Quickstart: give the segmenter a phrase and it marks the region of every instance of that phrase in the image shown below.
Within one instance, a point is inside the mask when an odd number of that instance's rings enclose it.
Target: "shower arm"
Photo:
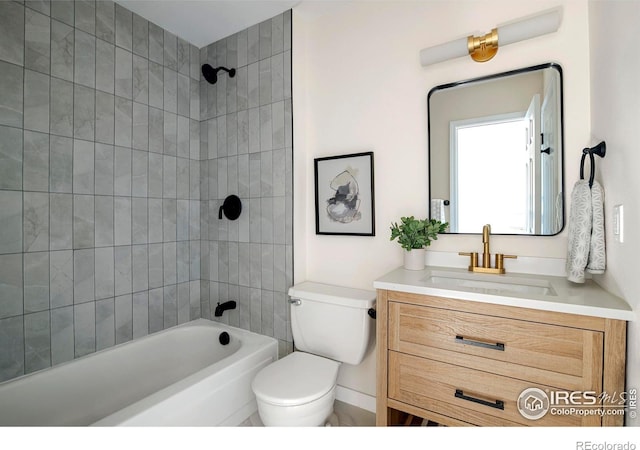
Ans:
[[[235,71],[236,72],[235,68],[227,69],[226,67],[222,67],[222,66],[215,69],[217,71],[223,70],[227,72],[232,79],[235,75]]]

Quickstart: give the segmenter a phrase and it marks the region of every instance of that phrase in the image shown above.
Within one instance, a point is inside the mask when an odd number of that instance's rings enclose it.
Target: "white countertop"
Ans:
[[[583,284],[570,283],[566,278],[544,275],[515,274],[511,273],[500,275],[473,273],[465,269],[433,266],[427,266],[424,270],[418,271],[399,268],[377,279],[373,284],[375,288],[418,294],[431,295],[457,299],[550,311],[630,321],[635,320],[635,314],[629,305],[622,299],[607,292],[590,279]],[[517,292],[518,288],[529,289],[536,292]],[[468,279],[470,286],[462,286]]]

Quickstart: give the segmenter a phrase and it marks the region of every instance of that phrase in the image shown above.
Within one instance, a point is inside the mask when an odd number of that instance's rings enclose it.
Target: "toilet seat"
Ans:
[[[329,393],[335,386],[340,363],[326,358],[302,352],[296,351],[262,369],[255,378],[252,384],[252,388],[257,398],[266,403],[277,406],[292,406],[301,405],[315,401]]]

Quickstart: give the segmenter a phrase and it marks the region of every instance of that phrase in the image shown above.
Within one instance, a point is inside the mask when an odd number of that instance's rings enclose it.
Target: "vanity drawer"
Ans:
[[[548,413],[539,420],[530,420],[521,415],[517,407],[517,399],[526,388],[536,387],[543,390],[554,390],[547,386],[541,385],[429,359],[389,351],[388,398],[477,425],[515,424],[529,426],[601,426],[600,416],[556,415]]]
[[[601,391],[603,347],[603,336],[601,332],[451,310],[389,301],[389,349],[497,374],[563,389]]]

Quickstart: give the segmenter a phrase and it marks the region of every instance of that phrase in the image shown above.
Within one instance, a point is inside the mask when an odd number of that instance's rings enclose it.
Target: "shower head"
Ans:
[[[226,71],[232,79],[235,75],[236,71],[234,68],[228,69],[222,66],[215,68],[208,64],[204,64],[202,67],[202,73],[206,81],[207,81],[211,84],[215,84],[217,81],[217,73],[221,70]]]

